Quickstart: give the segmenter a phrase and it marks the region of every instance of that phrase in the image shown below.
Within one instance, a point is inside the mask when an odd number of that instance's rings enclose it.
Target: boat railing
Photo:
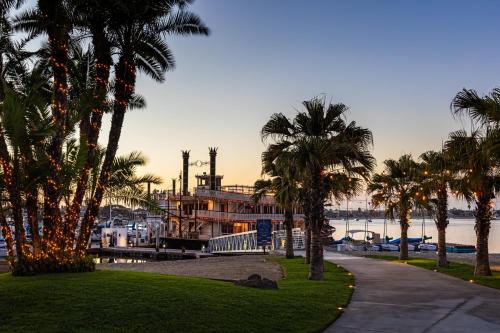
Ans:
[[[254,201],[253,200],[250,194],[226,191],[216,190],[211,190],[203,188],[195,188],[194,192],[196,196],[204,198],[213,198],[231,201],[250,203]],[[261,198],[260,202],[266,204],[271,204],[275,203],[274,198],[269,196]]]
[[[222,221],[237,221],[254,222],[258,219],[270,219],[279,222],[284,221],[284,214],[273,214],[251,213],[238,213],[226,212],[203,210],[193,210],[192,217],[196,214],[197,218],[204,219]],[[294,220],[302,220],[305,216],[302,214],[294,214]]]

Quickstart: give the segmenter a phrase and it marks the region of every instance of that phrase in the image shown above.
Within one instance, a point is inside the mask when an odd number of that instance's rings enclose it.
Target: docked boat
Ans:
[[[381,250],[386,251],[399,251],[399,247],[400,246],[389,243],[382,243],[381,245],[380,243]]]
[[[408,243],[411,244],[419,243],[423,241],[423,238],[419,237],[408,237],[407,240]],[[399,245],[402,239],[398,238],[390,241],[388,242],[391,244]]]
[[[366,250],[369,251],[380,251],[381,249],[380,245],[368,245],[367,247],[366,245]]]
[[[474,253],[477,251],[476,250],[475,246],[471,245],[455,244],[454,244],[451,243],[446,245],[446,251],[450,253]]]
[[[380,243],[380,234],[376,233],[372,231],[364,230],[349,230],[344,242],[347,246],[347,250],[352,251],[366,251],[364,250],[373,251],[379,251],[380,247],[376,244]],[[366,238],[361,240],[355,239],[354,234],[365,234]]]
[[[436,244],[430,243],[420,243],[418,246],[418,250],[421,251],[437,251],[437,247]]]

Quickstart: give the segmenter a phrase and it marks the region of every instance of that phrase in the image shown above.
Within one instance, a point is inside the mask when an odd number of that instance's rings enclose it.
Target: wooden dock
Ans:
[[[87,250],[87,253],[91,255],[96,255],[100,257],[128,258],[163,261],[168,260],[180,260],[204,258],[212,256],[212,254],[199,251],[187,250],[183,251],[179,249],[164,249],[162,248],[157,252],[155,248],[138,247],[128,247],[124,248],[112,247],[106,248],[92,248]]]

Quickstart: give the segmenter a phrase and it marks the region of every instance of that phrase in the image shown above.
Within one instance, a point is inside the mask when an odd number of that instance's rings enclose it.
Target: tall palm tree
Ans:
[[[76,14],[75,25],[81,29],[91,33],[93,49],[92,73],[93,77],[91,91],[91,97],[88,104],[90,112],[83,115],[80,125],[80,147],[84,147],[85,162],[79,170],[78,181],[72,201],[65,215],[65,227],[66,241],[65,246],[67,250],[72,250],[73,246],[75,229],[79,218],[80,209],[85,195],[92,167],[95,163],[99,136],[101,130],[103,114],[108,107],[107,102],[108,87],[112,62],[112,49],[111,36],[108,30],[110,18],[112,14],[112,1],[99,1],[95,0],[89,1],[74,0],[73,2]]]
[[[54,125],[50,143],[46,149],[47,153],[47,174],[44,189],[44,249],[47,254],[54,259],[61,256],[59,244],[63,238],[63,221],[60,208],[61,190],[61,173],[64,141],[71,127],[68,123],[69,118],[68,105],[69,101],[68,88],[68,69],[70,42],[70,35],[74,29],[70,1],[62,0],[38,0],[35,8],[28,9],[15,19],[15,25],[16,29],[29,33],[28,40],[41,35],[48,35],[49,61],[53,80],[52,91],[52,117]]]
[[[500,187],[500,175],[497,167],[499,163],[499,158],[495,154],[491,154],[489,150],[493,141],[497,139],[495,131],[491,132],[488,130],[482,133],[478,130],[468,133],[464,130],[460,130],[450,134],[449,140],[445,144],[445,148],[448,154],[454,157],[453,160],[458,170],[457,177],[454,186],[455,193],[470,203],[474,202],[476,206],[475,211],[475,229],[477,238],[476,245],[476,258],[475,275],[483,276],[491,275],[491,271],[489,263],[488,238],[491,225],[493,200]]]
[[[397,160],[389,159],[384,161],[384,172],[373,175],[367,189],[372,195],[372,201],[374,206],[386,205],[386,214],[392,219],[396,213],[399,214],[399,219],[401,232],[400,243],[400,259],[404,260],[408,259],[408,229],[410,225],[410,215],[412,208],[423,202],[428,201],[428,197],[422,194],[423,188],[421,183],[423,173],[419,165],[413,160],[412,155],[403,155]]]
[[[266,174],[273,178],[266,180],[256,180],[254,187],[254,193],[253,197],[255,202],[259,202],[261,198],[269,193],[272,193],[280,207],[284,209],[284,222],[286,233],[285,255],[287,259],[294,259],[293,238],[292,232],[294,221],[294,208],[297,206],[299,197],[299,188],[297,171],[293,164],[289,163],[284,157],[269,160],[269,156],[265,151],[262,155],[263,168],[262,169],[263,174]]]
[[[186,9],[187,1],[183,0],[165,0],[161,1],[149,0],[133,0],[125,2],[119,2],[113,9],[113,14],[108,25],[112,35],[112,41],[117,48],[119,58],[115,68],[115,79],[113,112],[106,153],[98,183],[97,190],[94,196],[90,201],[82,223],[81,230],[77,244],[77,254],[83,254],[109,179],[110,170],[117,151],[125,113],[134,94],[137,70],[141,71],[160,82],[164,81],[164,73],[174,67],[173,56],[166,42],[162,37],[168,35],[193,35],[197,34],[208,35],[209,31],[197,16]]]
[[[430,196],[429,203],[436,208],[436,215],[435,222],[438,232],[438,266],[445,267],[448,265],[446,250],[446,229],[449,223],[447,210],[448,208],[448,192],[450,185],[454,180],[453,164],[448,155],[441,151],[428,151],[420,155],[422,162],[422,167],[424,174],[422,185],[424,189],[423,192]]]
[[[451,134],[448,144],[449,151],[455,158],[457,165],[460,169],[460,177],[457,183],[457,193],[468,201],[476,203],[476,223],[475,228],[477,240],[476,265],[475,275],[487,275],[491,274],[488,255],[488,242],[491,214],[491,201],[498,189],[497,176],[497,170],[500,157],[500,88],[495,88],[489,94],[482,96],[476,91],[472,89],[464,89],[456,95],[451,104],[452,112],[456,115],[468,115],[475,126],[468,135],[466,131],[458,131]],[[466,156],[461,156],[459,152],[463,152]],[[460,147],[460,142],[465,145]]]
[[[46,139],[52,131],[48,112],[50,99],[45,92],[46,86],[46,78],[36,65],[31,72],[25,75],[25,82],[21,85],[17,85],[16,90],[6,87],[3,102],[0,107],[0,116],[3,127],[3,136],[9,148],[11,156],[7,157],[11,162],[14,177],[10,185],[17,188],[15,200],[21,203],[24,202],[28,217],[28,223],[32,231],[33,247],[33,255],[37,257],[40,255],[41,243],[38,232],[38,195],[44,173],[40,157],[45,155],[41,151],[46,147]],[[18,223],[18,228],[22,227],[23,220],[21,215]],[[14,220],[18,219],[18,213],[14,213]]]
[[[311,232],[311,253],[309,278],[313,280],[322,280],[324,267],[323,258],[323,250],[321,242],[321,233],[325,219],[324,214],[324,204],[328,196],[325,186],[325,175],[329,172],[345,173],[350,176],[359,176],[366,179],[373,168],[375,161],[368,149],[372,142],[372,133],[367,129],[357,126],[355,122],[346,123],[344,116],[348,108],[342,104],[326,104],[324,99],[315,98],[302,103],[306,111],[298,112],[292,121],[281,113],[273,114],[270,119],[264,126],[261,132],[262,139],[272,138],[275,142],[267,147],[267,151],[277,158],[283,154],[287,154],[292,162],[298,169],[302,186],[309,189],[307,194],[309,202],[309,221]]]

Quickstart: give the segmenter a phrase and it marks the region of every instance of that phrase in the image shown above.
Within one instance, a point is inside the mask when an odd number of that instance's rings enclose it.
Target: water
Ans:
[[[470,219],[451,219],[447,228],[446,235],[446,241],[450,243],[456,243],[468,245],[476,245],[476,237],[474,227],[474,220]],[[500,253],[500,220],[493,220],[490,231],[489,242],[489,249],[490,253]],[[408,234],[409,237],[422,237],[422,219],[412,219]],[[432,219],[425,219],[425,235],[433,238],[427,242],[437,242],[437,229]],[[345,221],[332,219],[329,223],[337,229],[333,238],[338,239],[344,237],[345,233]],[[388,236],[395,239],[400,237],[400,227],[397,220],[393,222],[387,221],[387,230]],[[383,237],[383,219],[373,219],[368,225],[368,230],[378,233]],[[358,222],[350,218],[350,230],[364,230],[364,226],[365,220],[360,218]],[[363,239],[364,234],[357,234],[355,238]]]
[[[107,263],[114,263],[125,264],[144,263],[148,261],[143,259],[127,258],[121,258],[103,257],[97,257],[93,259],[96,264]]]

